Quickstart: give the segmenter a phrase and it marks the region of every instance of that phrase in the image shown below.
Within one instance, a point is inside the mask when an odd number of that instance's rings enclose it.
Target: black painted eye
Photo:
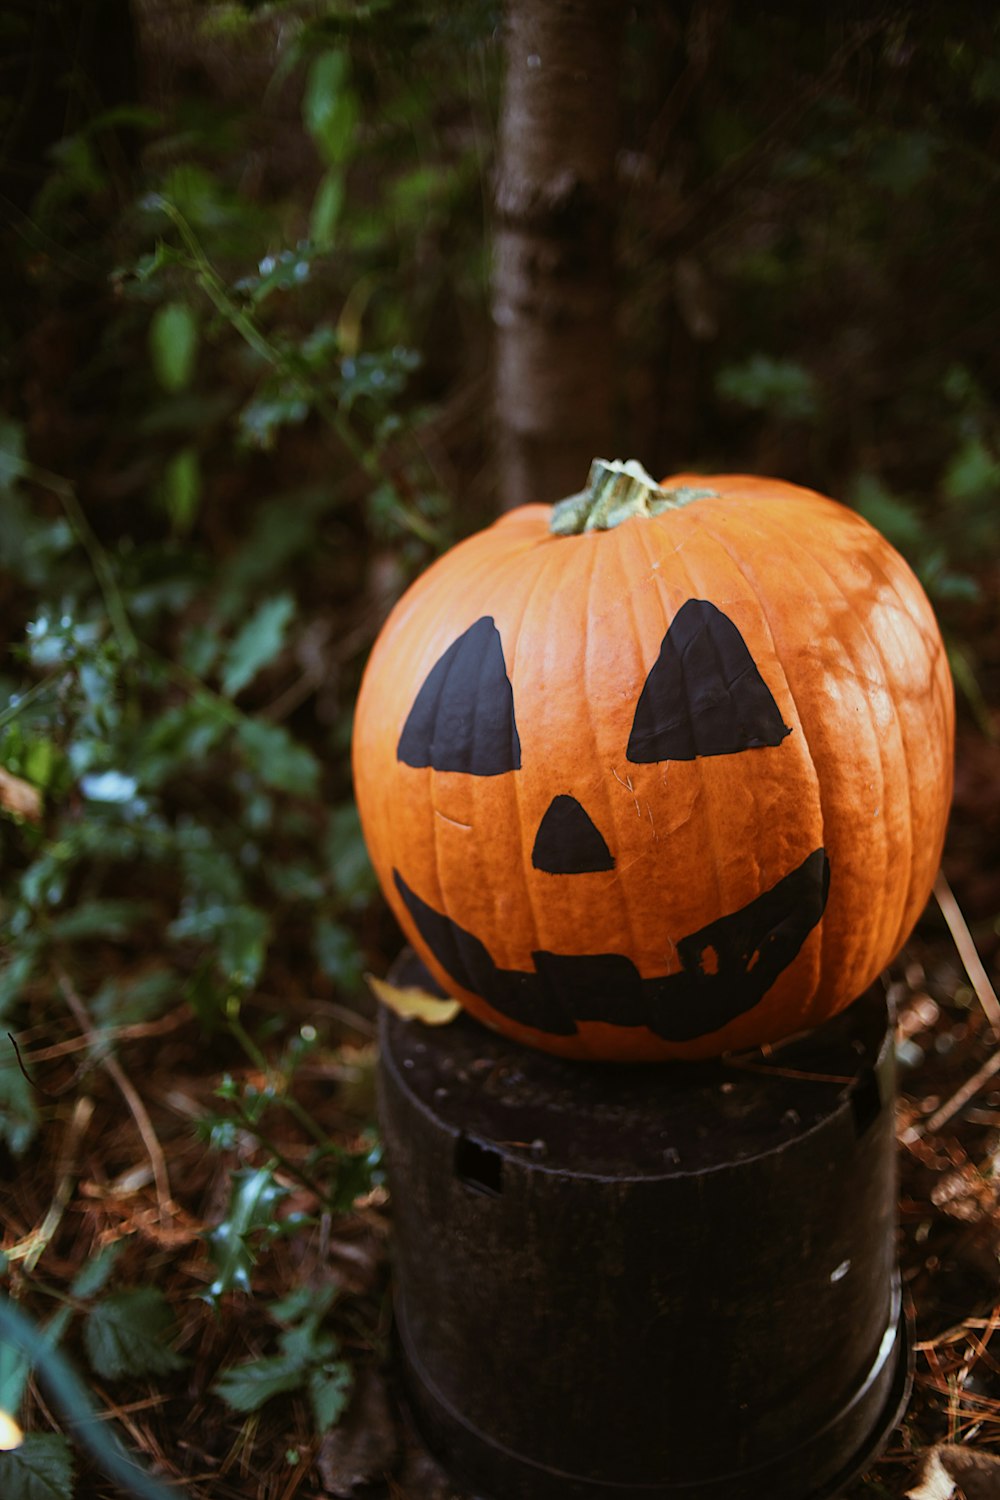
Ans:
[[[582,805],[570,795],[562,794],[554,797],[539,825],[532,853],[532,863],[534,867],[547,873],[558,874],[587,873],[614,869],[615,861],[604,838]]]
[[[397,748],[397,759],[411,766],[483,776],[497,775],[521,768],[520,745],[514,714],[513,694],[506,670],[500,637],[492,617],[481,617],[447,648],[423,682],[406,720]]]
[[[710,601],[691,599],[681,607],[664,636],[657,661],[650,670],[638,702],[626,754],[632,763],[648,763],[736,753],[751,748],[776,746],[792,731],[784,723],[772,694],[762,678],[736,625]]]

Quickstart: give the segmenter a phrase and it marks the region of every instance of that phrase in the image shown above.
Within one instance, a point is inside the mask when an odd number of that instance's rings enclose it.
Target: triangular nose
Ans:
[[[581,804],[570,795],[560,794],[553,799],[539,825],[532,855],[532,863],[535,868],[551,874],[587,873],[614,869],[615,861],[603,837]]]

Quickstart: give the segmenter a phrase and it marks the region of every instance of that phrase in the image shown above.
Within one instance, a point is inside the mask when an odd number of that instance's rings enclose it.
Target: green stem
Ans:
[[[108,554],[96,536],[80,505],[75,489],[71,482],[31,463],[24,462],[21,467],[21,476],[56,495],[62,504],[77,540],[86,552],[103,596],[109,619],[124,658],[131,658],[138,653],[139,645],[129,620]]]
[[[50,672],[29,688],[15,697],[17,702],[12,702],[0,712],[0,730],[19,716],[27,707],[46,694],[54,682],[62,678],[66,670],[61,667]]]
[[[259,1047],[236,1014],[227,1012],[227,1023],[231,1033],[240,1044],[251,1060],[266,1077],[273,1078],[277,1076]],[[280,1102],[305,1131],[322,1147],[328,1145],[328,1137],[295,1098],[283,1086],[280,1095],[276,1095],[276,1102]]]
[[[592,463],[586,489],[554,505],[550,521],[550,530],[556,535],[575,535],[597,530],[609,530],[630,519],[637,517],[650,518],[700,499],[714,496],[718,492],[706,487],[681,486],[670,490],[662,488],[637,460],[619,461],[595,459]]]
[[[314,1194],[322,1205],[327,1209],[330,1205],[330,1196],[317,1181],[290,1159],[277,1143],[266,1133],[245,1108],[239,1099],[233,1099],[233,1104],[238,1118],[246,1130],[255,1137],[260,1144],[273,1158],[274,1163]]]
[[[0,1340],[17,1348],[34,1367],[53,1404],[58,1408],[72,1437],[89,1452],[100,1469],[136,1500],[182,1500],[186,1492],[172,1486],[165,1486],[138,1465],[113,1434],[106,1420],[106,1413],[100,1409],[81,1380],[60,1352],[49,1343],[44,1333],[7,1298],[0,1296]]]
[[[224,282],[206,255],[198,239],[182,214],[170,200],[157,194],[157,203],[176,228],[190,256],[190,269],[200,287],[220,313],[260,357],[284,378],[304,388],[319,415],[370,479],[395,485],[374,451],[366,448],[340,410],[316,385],[309,373],[263,335],[246,311],[232,298]],[[418,538],[439,549],[443,541],[435,528],[410,507],[400,502],[397,508],[403,522]]]

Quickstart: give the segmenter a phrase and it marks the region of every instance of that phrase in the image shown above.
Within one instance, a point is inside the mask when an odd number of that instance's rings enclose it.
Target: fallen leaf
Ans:
[[[962,1445],[952,1444],[939,1444],[926,1454],[918,1486],[906,1492],[910,1500],[952,1500],[960,1494],[967,1500],[997,1500],[1000,1495],[1000,1457]]]
[[[8,1412],[0,1410],[0,1451],[11,1451],[21,1446],[24,1440],[24,1434],[18,1423]]]
[[[0,768],[0,806],[12,813],[33,822],[39,822],[42,814],[42,799],[38,789],[26,781]]]
[[[436,996],[419,986],[397,986],[369,974],[365,976],[370,989],[378,1000],[403,1018],[420,1020],[425,1025],[440,1026],[451,1023],[462,1010],[457,1001]]]
[[[354,1397],[346,1415],[339,1425],[324,1436],[317,1457],[317,1467],[326,1494],[349,1500],[358,1488],[382,1479],[392,1471],[397,1457],[399,1439],[382,1379],[375,1371],[366,1370],[359,1373]]]

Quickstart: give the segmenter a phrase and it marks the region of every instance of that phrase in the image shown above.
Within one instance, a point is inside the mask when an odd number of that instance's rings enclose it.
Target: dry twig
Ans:
[[[135,1088],[114,1056],[102,1056],[101,1064],[121,1093],[133,1117],[149,1158],[153,1173],[161,1222],[167,1223],[176,1213],[165,1157],[144,1104]],[[58,964],[56,972],[62,994],[81,1029],[95,1047],[98,1041],[93,1024],[85,1005],[66,971]]]
[[[943,872],[939,871],[933,890],[936,901],[947,924],[966,973],[994,1033],[1000,1034],[1000,1003],[979,955],[963,914]]]

